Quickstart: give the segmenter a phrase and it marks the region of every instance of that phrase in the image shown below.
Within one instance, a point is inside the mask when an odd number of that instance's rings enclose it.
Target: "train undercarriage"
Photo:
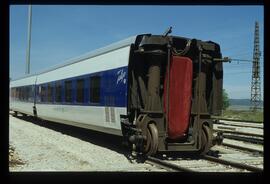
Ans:
[[[185,151],[195,152],[202,155],[208,152],[211,147],[222,142],[222,136],[213,137],[213,121],[210,115],[220,115],[222,107],[222,90],[223,70],[220,49],[219,45],[211,41],[205,42],[198,40],[171,36],[149,35],[140,35],[131,47],[129,64],[128,105],[128,115],[121,116],[121,124],[124,141],[138,153],[146,155],[153,155],[159,152],[164,152]]]

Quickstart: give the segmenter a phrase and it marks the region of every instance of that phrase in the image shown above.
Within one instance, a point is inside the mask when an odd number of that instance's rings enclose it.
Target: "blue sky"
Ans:
[[[62,63],[69,59],[133,35],[145,33],[162,34],[169,26],[173,27],[172,35],[201,39],[206,41],[210,40],[220,44],[223,56],[227,56],[235,58],[252,60],[253,52],[254,29],[255,21],[259,21],[260,31],[260,49],[262,53],[261,62],[261,70],[262,96],[263,94],[263,45],[264,11],[263,6],[149,6],[133,6],[122,5],[118,6],[68,5],[32,5],[32,31],[31,54],[31,63],[30,72],[34,73],[55,65]],[[13,79],[24,75],[25,69],[27,38],[28,6],[24,5],[12,5],[10,8],[10,77]],[[252,64],[251,62],[234,62],[224,64],[224,87],[228,93],[230,98],[250,98],[250,91]]]

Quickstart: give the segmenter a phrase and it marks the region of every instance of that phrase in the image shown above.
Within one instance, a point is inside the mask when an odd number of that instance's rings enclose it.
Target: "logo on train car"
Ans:
[[[125,80],[126,74],[126,72],[122,69],[117,72],[118,77],[117,80],[117,84],[120,83],[121,83],[125,84],[126,82],[126,78]]]

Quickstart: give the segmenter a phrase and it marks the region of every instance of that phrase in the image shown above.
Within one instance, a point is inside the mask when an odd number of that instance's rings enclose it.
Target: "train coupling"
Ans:
[[[144,142],[146,140],[146,136],[143,135],[141,129],[136,128],[136,126],[130,123],[127,118],[123,116],[123,117],[121,120],[121,124],[122,132],[124,139],[124,140],[123,144],[129,146],[127,145],[132,145],[132,149],[137,152],[140,153],[142,153]]]
[[[129,140],[130,142],[135,144],[140,143],[145,139],[146,139],[145,136],[141,135],[131,135],[129,138]]]
[[[217,135],[213,138],[212,143],[213,145],[217,145],[215,144],[220,145],[221,145],[223,141],[223,137],[224,139],[223,134],[222,132],[217,132]]]

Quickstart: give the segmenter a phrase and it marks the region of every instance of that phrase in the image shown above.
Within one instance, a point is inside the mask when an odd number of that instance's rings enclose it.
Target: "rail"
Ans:
[[[263,170],[264,169],[260,168],[245,164],[222,159],[207,155],[200,157],[204,160],[207,160],[208,162],[217,163],[223,165],[230,166],[234,168],[245,170],[253,172],[262,172]],[[158,158],[152,157],[149,156],[145,162],[146,163],[160,167],[168,171],[175,172],[199,172],[196,170],[192,169],[175,164],[167,162]]]
[[[251,137],[247,137],[235,135],[231,135],[223,134],[223,137],[229,139],[241,141],[250,143],[263,145],[264,143],[263,139]]]
[[[236,168],[243,169],[254,172],[262,172],[263,170],[264,169],[252,166],[237,162],[230,161],[218,158],[211,156],[206,155],[202,157],[205,159],[213,162],[224,164],[222,165],[228,165]]]
[[[225,146],[233,148],[242,150],[252,152],[256,152],[262,154],[265,152],[262,150],[255,149],[247,147],[240,146],[233,144],[226,143],[222,143],[223,146]]]
[[[214,124],[219,125],[224,125],[231,126],[240,127],[244,128],[242,127],[247,128],[252,128],[259,129],[263,129],[263,127],[256,126],[246,125],[241,124],[243,125],[236,124],[232,124],[223,122],[219,122]]]
[[[251,123],[263,123],[263,121],[259,121],[245,120],[234,119],[226,118],[213,117],[213,119],[219,120],[223,120],[232,121],[241,122],[246,123],[244,122]]]
[[[244,135],[249,136],[259,137],[263,138],[264,136],[261,134],[250,133],[246,132],[236,131],[232,131],[217,129],[213,129],[213,131],[217,132],[228,133],[240,135]]]
[[[156,165],[165,169],[169,171],[188,172],[193,172],[195,171],[184,167],[183,167],[173,164],[167,162],[157,158],[152,157],[148,157],[148,160],[147,158],[146,163],[148,163]]]

